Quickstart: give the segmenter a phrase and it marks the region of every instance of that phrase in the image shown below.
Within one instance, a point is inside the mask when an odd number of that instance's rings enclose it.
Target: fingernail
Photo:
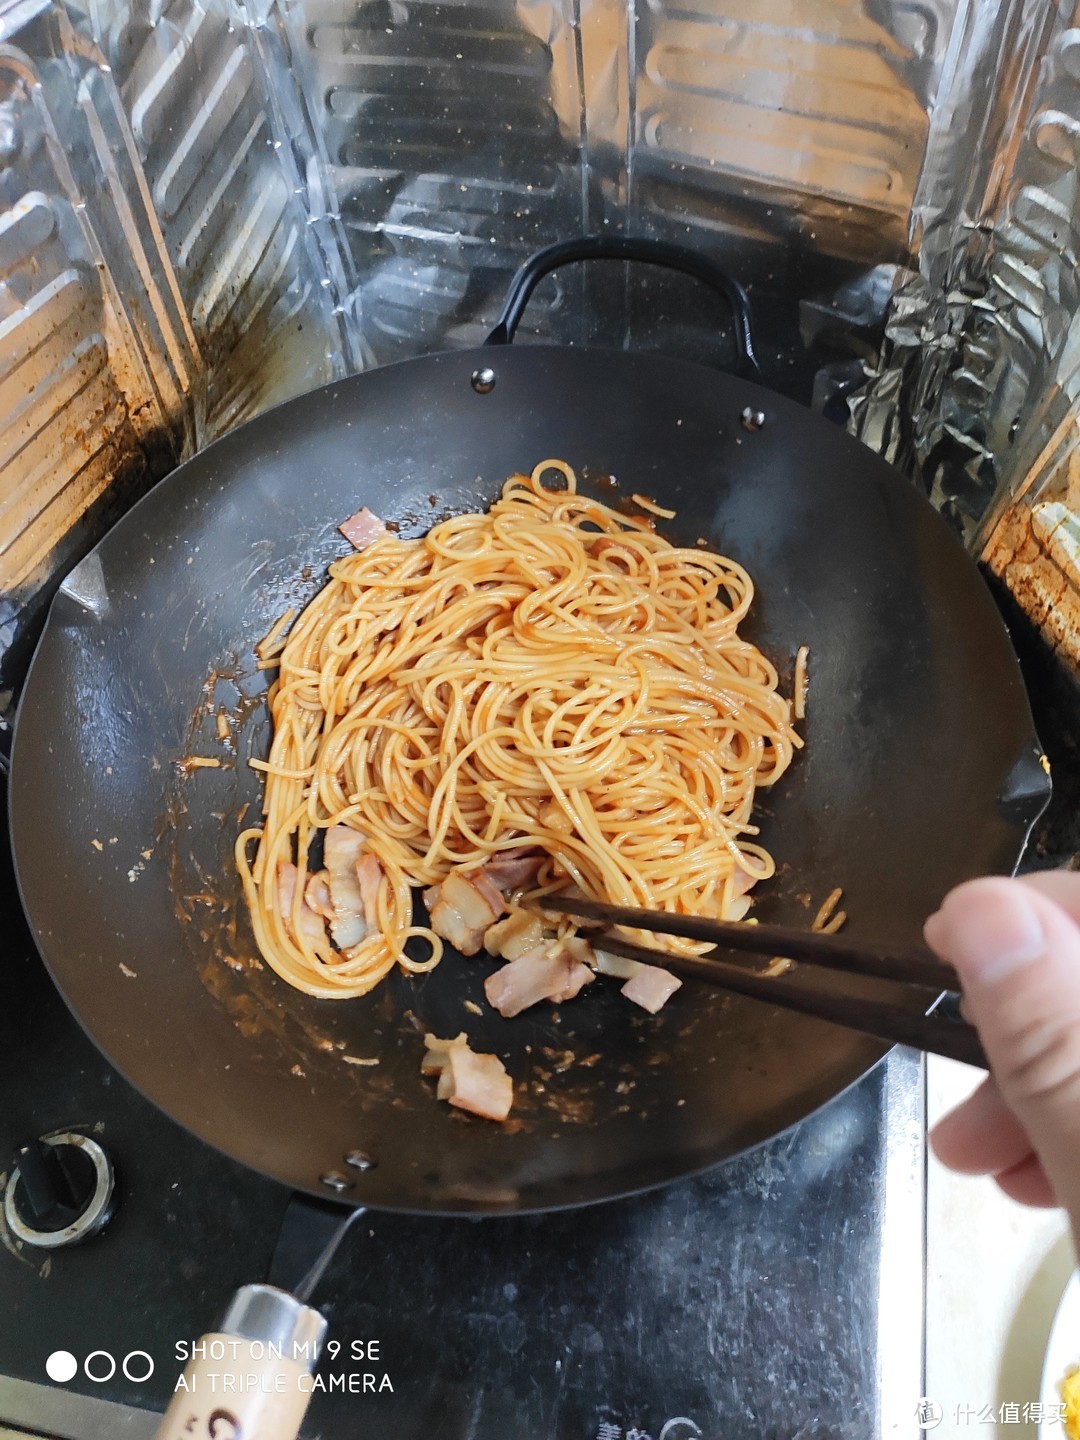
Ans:
[[[941,910],[927,922],[927,938],[953,962],[966,986],[994,984],[1044,955],[1047,942],[1038,912],[1029,902],[1021,887],[1015,887],[1009,882],[978,882],[959,889],[946,898]]]

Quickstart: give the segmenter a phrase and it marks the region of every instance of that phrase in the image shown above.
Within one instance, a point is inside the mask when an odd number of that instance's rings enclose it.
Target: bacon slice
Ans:
[[[486,978],[484,988],[488,1002],[505,1018],[511,1018],[543,1000],[556,997],[564,987],[568,978],[566,965],[548,941],[541,943]]]
[[[384,873],[381,863],[375,855],[369,852],[363,855],[356,864],[356,874],[359,885],[365,920],[368,932],[378,927],[378,895]]]
[[[507,1118],[513,1103],[513,1082],[498,1056],[472,1052],[463,1033],[451,1041],[441,1040],[430,1034],[425,1036],[426,1054],[421,1066],[422,1073],[438,1075],[437,1097],[456,1107],[485,1118],[500,1122]]]
[[[388,531],[382,519],[364,507],[339,525],[338,529],[357,551],[365,549]]]
[[[495,884],[487,872],[486,866],[476,870],[460,872],[462,878],[482,895],[497,915],[501,915],[507,908],[501,887]]]
[[[333,904],[329,884],[328,871],[324,870],[310,875],[305,890],[305,901],[309,908],[319,915],[328,920],[334,917]]]
[[[451,1105],[496,1122],[505,1121],[514,1102],[512,1079],[497,1056],[490,1054],[477,1054],[466,1046],[453,1046],[449,1052],[449,1062],[440,1079],[440,1088],[448,1089],[445,1097]],[[450,1077],[449,1086],[444,1085],[448,1072]]]
[[[593,971],[559,942],[544,941],[486,978],[484,989],[489,1003],[507,1019],[544,1000],[556,1002],[573,998],[593,977]]]
[[[292,910],[298,876],[297,868],[289,862],[281,862],[277,874],[277,894],[278,906],[288,932],[296,940],[304,940],[317,954],[325,955],[329,949],[324,921],[308,904],[306,897],[301,900],[298,913],[296,931],[293,930]]]
[[[556,1003],[573,999],[580,993],[581,989],[595,978],[593,969],[584,963],[570,961],[567,965],[565,983],[560,993],[550,998]]]
[[[732,895],[736,898],[748,893],[757,883],[760,876],[756,876],[739,867],[735,871],[732,880]]]
[[[731,882],[731,896],[724,919],[735,921],[744,919],[751,907],[751,891],[761,877],[738,867],[733,874]]]
[[[640,964],[636,972],[621,988],[621,992],[625,997],[651,1014],[656,1014],[675,991],[681,987],[682,981],[674,975],[660,967]]]
[[[658,1012],[670,997],[681,985],[682,981],[663,968],[644,964],[597,948],[593,951],[595,968],[598,973],[622,979],[626,982],[622,987],[622,994],[632,1002],[654,1014]]]
[[[461,872],[456,870],[450,872],[440,886],[432,887],[424,893],[432,928],[464,955],[474,955],[481,948],[485,932],[497,921],[506,907],[500,893],[494,900],[487,885],[482,888]]]
[[[336,945],[344,951],[366,939],[371,923],[366,919],[364,899],[357,873],[358,864],[366,855],[366,841],[363,835],[345,825],[336,825],[328,828],[324,835],[324,857],[332,906],[330,930]]]
[[[544,854],[528,847],[501,852],[484,863],[479,872],[485,876],[502,892],[512,892],[521,888],[534,879],[544,860]]]
[[[367,849],[367,843],[364,835],[345,824],[332,825],[324,831],[324,864],[331,873],[353,867]]]
[[[568,937],[561,942],[563,950],[567,953],[574,962],[586,964],[595,969],[596,961],[596,953],[591,943],[579,934]]]
[[[569,1000],[575,998],[582,988],[594,979],[595,952],[587,940],[579,935],[568,937],[562,941],[560,948],[568,968],[567,982],[557,1000]]]
[[[485,931],[483,946],[489,953],[511,961],[520,957],[543,940],[543,925],[539,915],[519,908],[511,907],[508,916]]]
[[[421,1074],[429,1076],[437,1076],[441,1074],[447,1062],[449,1049],[456,1045],[464,1045],[468,1044],[465,1032],[461,1032],[452,1039],[442,1039],[429,1032],[424,1037],[425,1053],[421,1061]]]

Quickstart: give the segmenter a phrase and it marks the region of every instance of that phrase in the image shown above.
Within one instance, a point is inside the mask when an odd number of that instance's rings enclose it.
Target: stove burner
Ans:
[[[110,1159],[100,1145],[80,1133],[60,1131],[33,1139],[18,1149],[16,1163],[4,1195],[4,1214],[11,1233],[30,1246],[52,1249],[75,1244],[102,1230],[114,1214],[114,1172]]]

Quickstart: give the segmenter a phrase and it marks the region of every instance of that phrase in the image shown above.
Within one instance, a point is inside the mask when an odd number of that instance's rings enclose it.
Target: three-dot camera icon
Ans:
[[[45,1361],[46,1376],[56,1384],[66,1384],[72,1381],[81,1369],[84,1376],[93,1383],[104,1384],[113,1378],[119,1370],[132,1383],[142,1383],[152,1376],[155,1368],[153,1358],[146,1352],[139,1350],[129,1352],[119,1360],[109,1352],[102,1350],[90,1352],[83,1360],[81,1366],[75,1355],[65,1350],[58,1350],[51,1353]]]

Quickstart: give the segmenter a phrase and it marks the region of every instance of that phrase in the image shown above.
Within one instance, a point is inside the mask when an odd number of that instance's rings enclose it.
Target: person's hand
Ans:
[[[976,1026],[994,1073],[961,1105],[940,1121],[931,1137],[932,1148],[943,1163],[960,1172],[992,1175],[1006,1195],[1029,1205],[1063,1205],[1068,1210],[1076,1242],[1080,1248],[1080,873],[1053,872],[1018,879],[988,878],[968,882],[951,891],[924,928],[928,944],[959,971],[966,1017]]]

